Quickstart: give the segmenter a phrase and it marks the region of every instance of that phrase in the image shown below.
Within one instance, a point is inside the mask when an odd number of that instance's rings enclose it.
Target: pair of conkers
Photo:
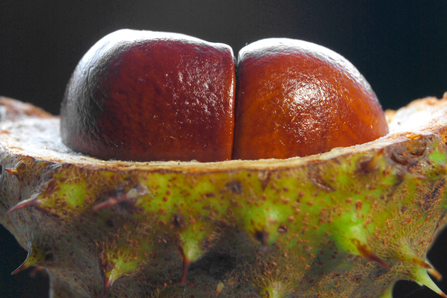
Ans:
[[[382,109],[370,85],[354,66],[340,55],[324,47],[305,41],[282,38],[265,39],[249,44],[240,50],[237,62],[229,45],[208,42],[182,34],[146,31],[119,30],[104,37],[91,48],[80,61],[67,86],[61,109],[61,134],[63,142],[72,149],[98,158],[137,161],[195,160],[205,162],[239,159],[285,158],[322,153],[336,147],[346,147],[371,141],[388,133],[388,126]]]

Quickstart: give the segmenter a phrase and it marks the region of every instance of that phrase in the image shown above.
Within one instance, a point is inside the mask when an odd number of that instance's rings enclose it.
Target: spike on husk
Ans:
[[[145,196],[148,192],[147,188],[145,186],[138,184],[126,192],[124,194],[122,190],[118,192],[117,196],[114,196],[110,197],[105,201],[94,206],[93,205],[93,210],[99,210],[101,209],[110,207],[122,202],[135,202],[135,200],[139,197]]]
[[[26,163],[22,162],[17,162],[19,163],[14,164],[10,167],[5,167],[4,170],[17,178],[21,178],[22,174],[26,172]]]
[[[385,268],[385,269],[390,270],[390,266],[383,260],[374,253],[366,244],[362,244],[358,239],[351,239],[352,243],[353,242],[357,249],[358,253],[366,259],[371,261],[376,262]]]
[[[366,206],[363,211],[359,208],[352,209],[350,212],[345,212],[337,219],[333,223],[336,228],[334,235],[337,245],[343,250],[354,255],[359,255],[363,257],[367,260],[375,262],[379,264],[388,271],[391,267],[381,258],[374,251],[367,243],[368,236],[371,232],[367,227],[365,214]],[[352,201],[352,198],[347,200]]]
[[[187,278],[188,269],[192,262],[188,257],[184,250],[181,247],[182,265],[182,273],[180,281],[180,285],[185,285]]]
[[[397,259],[410,264],[414,264],[415,266],[420,267],[425,269],[429,269],[433,268],[430,264],[424,261],[417,256],[416,255],[413,249],[407,244],[403,244],[398,246],[396,248],[392,248],[390,251],[394,251],[393,257]]]
[[[416,255],[412,249],[407,245],[401,245],[397,251],[394,256],[398,259],[410,264],[414,264],[419,270],[424,269],[431,275],[438,280],[438,281],[442,279],[442,276],[433,266],[427,259],[424,261],[418,257]]]
[[[132,260],[130,261],[125,258],[120,258],[122,257],[117,256],[117,258],[109,259],[106,265],[112,269],[105,269],[104,274],[104,292],[103,297],[107,297],[107,294],[110,288],[114,283],[117,280],[121,277],[136,270],[138,266],[137,260]]]
[[[5,168],[5,171],[12,175],[16,176],[16,178],[19,174],[19,170],[18,172],[17,168]]]
[[[205,253],[200,246],[199,242],[195,239],[191,239],[193,235],[191,235],[188,237],[183,233],[180,248],[179,247],[182,260],[182,275],[180,281],[180,285],[184,285],[187,279],[187,275],[189,267],[191,263],[197,260]]]
[[[35,266],[39,267],[37,268],[42,268],[41,266],[37,266],[37,265],[43,265],[43,264],[45,260],[45,254],[43,250],[36,247],[33,247],[28,254],[26,260],[16,269],[10,275],[14,275],[33,266]]]
[[[223,281],[219,281],[217,285],[215,293],[215,297],[218,297],[220,293],[221,293],[225,286],[225,283]]]
[[[185,225],[180,223],[180,217],[174,216],[172,221],[174,226],[181,230],[179,233],[179,248],[182,259],[182,275],[179,284],[184,285],[187,279],[188,268],[191,264],[199,259],[209,250],[218,238],[216,231],[214,226],[205,226],[199,221],[192,220],[188,225],[181,227],[178,225]]]
[[[426,286],[427,287],[442,297],[447,297],[447,296],[433,281],[429,276],[427,272],[428,271],[423,268],[419,268],[412,271],[411,276],[410,274],[410,279],[422,286]]]
[[[34,207],[38,207],[41,203],[39,200],[39,194],[34,194],[34,195],[29,198],[29,199],[22,201],[18,203],[14,206],[8,210],[8,213],[12,213],[23,208]]]

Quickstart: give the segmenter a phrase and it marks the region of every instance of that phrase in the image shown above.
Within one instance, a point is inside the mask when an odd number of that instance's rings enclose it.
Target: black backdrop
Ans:
[[[293,0],[166,0],[162,1],[112,0],[105,1],[83,0],[72,1],[64,0],[0,0],[0,95],[11,97],[39,105],[54,114],[58,114],[60,101],[70,75],[82,55],[102,36],[120,28],[127,28],[179,32],[195,36],[206,40],[226,43],[232,46],[235,53],[247,43],[266,37],[286,37],[302,39],[321,44],[338,52],[350,60],[365,76],[377,94],[384,108],[397,108],[413,99],[428,96],[441,97],[447,88],[447,0],[409,1],[321,0],[317,1]],[[47,297],[48,282],[44,273],[38,273],[34,279],[29,277],[30,269],[10,277],[10,272],[20,265],[27,255],[7,231],[1,228],[0,235],[0,297]],[[442,273],[447,276],[447,267],[443,255],[447,249],[447,232],[430,251],[429,257]],[[428,290],[411,283],[400,283],[394,297],[437,297]],[[447,292],[447,281],[439,284]]]

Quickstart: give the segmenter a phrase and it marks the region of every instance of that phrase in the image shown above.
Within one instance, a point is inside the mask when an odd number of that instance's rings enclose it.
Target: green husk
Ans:
[[[426,258],[427,251],[446,221],[447,96],[440,100],[432,98],[416,101],[396,112],[387,111],[391,134],[373,142],[347,148],[337,148],[325,154],[282,160],[232,161],[213,163],[183,162],[159,162],[139,163],[99,160],[72,152],[61,143],[58,130],[59,118],[40,113],[26,112],[22,103],[3,98],[0,102],[6,109],[6,120],[0,124],[0,158],[2,166],[0,188],[0,221],[28,252],[28,258],[17,271],[33,266],[45,267],[50,277],[52,297],[356,297],[390,297],[392,285],[398,280],[407,279],[426,285],[445,297],[426,273],[438,274]]]

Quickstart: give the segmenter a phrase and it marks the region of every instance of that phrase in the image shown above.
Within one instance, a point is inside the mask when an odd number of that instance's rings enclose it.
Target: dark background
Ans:
[[[359,0],[315,1],[197,0],[189,1],[171,0],[157,1],[114,0],[104,1],[82,0],[73,1],[53,0],[0,0],[0,95],[6,96],[34,103],[55,114],[59,114],[59,107],[66,83],[80,58],[102,36],[121,28],[143,29],[184,33],[210,41],[228,43],[236,53],[246,44],[265,37],[287,37],[307,40],[329,47],[347,58],[363,73],[377,94],[384,108],[397,108],[413,99],[429,96],[441,97],[447,89],[447,1],[363,1]],[[0,228],[0,297],[47,297],[48,282],[44,273],[38,273],[34,279],[29,277],[30,269],[11,277],[9,273],[21,264],[27,254],[7,231]],[[447,250],[447,232],[430,251],[429,258],[446,277],[447,265],[443,257]],[[415,284],[401,282],[395,292],[395,297],[439,297]],[[447,282],[443,281],[439,285],[447,292]]]

